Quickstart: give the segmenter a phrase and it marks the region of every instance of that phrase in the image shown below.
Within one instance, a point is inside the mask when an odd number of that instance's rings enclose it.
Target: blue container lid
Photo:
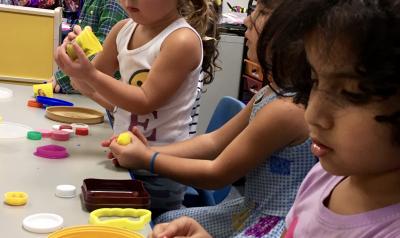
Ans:
[[[74,104],[70,102],[59,99],[53,98],[42,96],[37,96],[36,99],[36,101],[44,105],[49,106],[73,106]]]

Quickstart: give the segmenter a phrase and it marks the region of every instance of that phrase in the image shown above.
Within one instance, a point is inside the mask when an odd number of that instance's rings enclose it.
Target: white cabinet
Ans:
[[[224,96],[232,96],[238,99],[241,75],[241,68],[243,60],[242,58],[244,43],[244,37],[233,35],[226,35],[222,34],[219,44],[219,60],[218,64],[223,68],[221,70],[216,72],[214,80],[211,84],[205,86],[204,89],[207,91],[202,95],[200,107],[199,122],[197,129],[198,134],[204,133],[206,129],[211,116],[220,98]]]

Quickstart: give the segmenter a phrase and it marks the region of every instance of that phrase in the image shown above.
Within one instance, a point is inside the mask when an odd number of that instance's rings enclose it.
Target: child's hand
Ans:
[[[119,165],[126,168],[137,169],[149,169],[149,163],[151,156],[153,153],[138,137],[132,134],[132,140],[130,144],[124,145],[119,145],[116,140],[112,140],[109,146],[112,156],[117,159]]]
[[[138,140],[139,139],[145,146],[148,146],[148,143],[146,137],[141,133],[139,129],[136,126],[132,128],[132,134],[136,136]]]
[[[102,147],[106,147],[108,148],[113,141],[116,140],[117,136],[112,136],[110,139],[102,141],[101,145]],[[109,159],[113,159],[114,157],[115,156],[111,153],[113,152],[109,152],[107,156]]]
[[[169,223],[165,223],[159,224],[155,226],[152,232],[148,237],[151,238],[166,238],[179,237],[202,238],[212,238],[203,227],[197,222],[193,219],[188,217],[181,217]]]
[[[91,82],[87,78],[92,78],[94,74],[98,71],[96,69],[87,58],[85,54],[81,48],[75,43],[68,43],[64,42],[61,46],[57,47],[55,56],[55,60],[64,73],[65,73],[69,76],[78,80],[86,81]],[[77,59],[74,61],[72,61],[66,52],[66,48],[67,44],[72,44],[72,45],[77,56]]]

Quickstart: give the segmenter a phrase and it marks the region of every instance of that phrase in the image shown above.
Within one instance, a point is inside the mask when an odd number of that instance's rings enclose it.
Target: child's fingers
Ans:
[[[110,140],[104,140],[106,141],[102,141],[101,144],[102,147],[110,147],[108,146],[112,143],[111,142]]]
[[[101,144],[102,147],[109,147],[112,142],[113,141],[118,137],[116,136],[112,136],[110,139],[102,141]]]
[[[87,60],[87,58],[85,54],[81,48],[75,43],[77,42],[72,42],[73,47],[76,55],[77,55],[77,59],[81,62],[85,62],[83,61]]]
[[[149,236],[151,238],[162,238],[166,237],[166,238],[169,236],[166,236],[163,234],[167,228],[169,224],[170,223],[160,223],[162,224],[157,224],[154,228]]]
[[[69,60],[70,62],[68,55],[67,56],[65,49],[66,51],[66,43],[63,43],[61,46],[57,47],[56,51],[55,60],[59,67],[64,68],[66,67],[66,64]]]
[[[119,154],[120,155],[125,146],[122,146],[118,144],[114,139],[109,146],[110,149],[113,154],[116,155],[117,158]]]
[[[74,25],[73,30],[73,32],[77,35],[79,35],[82,31],[82,29],[80,25]]]
[[[118,161],[118,159],[114,158],[112,159],[112,163],[113,163],[115,167],[121,167],[121,166]]]
[[[146,145],[147,145],[147,138],[141,133],[139,129],[136,126],[132,128],[132,131],[133,135],[134,135],[141,141]]]
[[[77,34],[76,34],[72,31],[68,33],[67,37],[64,38],[63,43],[71,43],[77,36]]]

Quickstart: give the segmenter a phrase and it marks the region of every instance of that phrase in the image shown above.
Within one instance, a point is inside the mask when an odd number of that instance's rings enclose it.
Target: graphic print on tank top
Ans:
[[[143,85],[147,78],[150,70],[148,69],[140,69],[142,70],[135,71],[132,75],[129,80],[129,85],[134,86],[140,87]],[[131,131],[134,126],[141,127],[146,131],[148,126],[150,119],[151,118],[147,118],[142,121],[139,121],[138,115],[132,113],[131,116],[130,124],[128,130]],[[156,141],[156,139],[157,131],[155,127],[152,131],[151,135],[147,137],[147,140],[152,141]],[[150,114],[153,116],[153,120],[158,119],[157,111],[154,111]]]

